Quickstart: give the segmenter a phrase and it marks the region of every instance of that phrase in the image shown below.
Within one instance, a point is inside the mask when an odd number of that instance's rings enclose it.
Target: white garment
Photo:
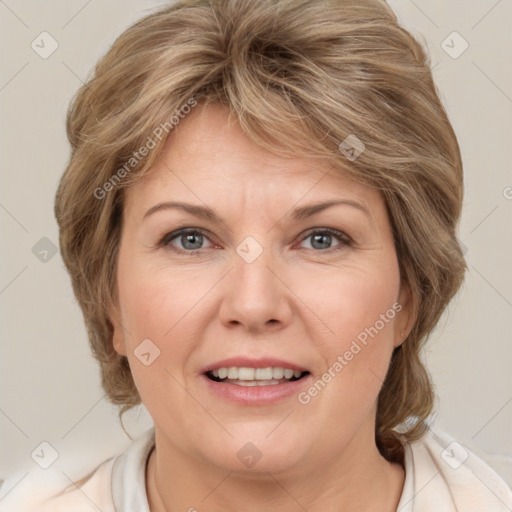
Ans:
[[[420,441],[405,444],[405,483],[397,512],[512,512],[512,489],[495,471],[471,451],[457,443],[445,433],[429,431]],[[51,499],[30,512],[99,512],[149,512],[145,481],[147,460],[154,446],[154,428],[151,428],[129,446],[125,452],[102,463],[79,488],[73,485],[57,497]],[[23,512],[28,509],[15,509]]]

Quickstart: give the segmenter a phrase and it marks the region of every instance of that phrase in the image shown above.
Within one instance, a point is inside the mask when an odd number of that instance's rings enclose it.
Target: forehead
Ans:
[[[293,202],[336,199],[341,196],[357,200],[367,207],[383,207],[383,200],[378,191],[355,181],[346,170],[318,158],[305,157],[295,158],[279,156],[253,143],[243,132],[237,121],[230,116],[227,108],[219,105],[211,105],[194,110],[176,126],[168,138],[159,159],[149,172],[127,190],[126,207],[145,207],[147,203],[168,200],[172,198],[199,200],[207,204],[213,201],[246,203],[251,200],[261,205],[267,204],[278,197]]]

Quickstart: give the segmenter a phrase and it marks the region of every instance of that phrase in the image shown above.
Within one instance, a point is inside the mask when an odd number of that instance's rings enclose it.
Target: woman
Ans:
[[[430,430],[426,421],[433,407],[433,388],[420,357],[420,349],[464,279],[465,262],[455,234],[462,205],[462,166],[457,140],[438,97],[423,48],[401,27],[384,1],[190,0],[168,7],[139,21],[119,37],[70,106],[67,128],[73,152],[55,198],[61,250],[86,321],[93,353],[100,363],[103,388],[122,413],[142,402],[156,425],[118,457],[104,462],[90,475],[47,503],[45,510],[188,511],[359,510],[369,511],[512,510],[512,491],[492,469],[448,436]]]

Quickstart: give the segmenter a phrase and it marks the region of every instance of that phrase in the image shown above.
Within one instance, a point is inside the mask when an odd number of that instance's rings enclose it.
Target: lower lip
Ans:
[[[307,384],[311,377],[309,374],[296,381],[292,381],[279,384],[260,386],[241,386],[229,383],[217,382],[210,379],[205,375],[202,376],[211,392],[226,400],[244,405],[266,405],[297,395]]]

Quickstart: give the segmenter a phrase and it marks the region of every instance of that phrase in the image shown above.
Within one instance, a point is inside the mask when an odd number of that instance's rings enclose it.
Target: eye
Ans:
[[[177,252],[196,253],[205,248],[219,247],[212,243],[206,233],[202,230],[198,228],[183,228],[167,234],[163,237],[159,245],[168,248]],[[321,252],[332,250],[341,249],[352,244],[352,239],[347,235],[341,231],[330,228],[325,228],[312,231],[301,239],[301,244],[310,241],[305,248]],[[206,241],[211,245],[205,246]]]
[[[331,228],[324,228],[326,229],[316,230],[309,233],[306,237],[301,240],[304,242],[310,239],[310,246],[305,248],[323,251],[333,249],[342,248],[351,244],[352,240],[349,236],[342,232]],[[334,240],[336,244],[332,246]]]
[[[186,252],[194,252],[206,248],[202,245],[207,241],[210,241],[203,231],[196,228],[186,228],[188,229],[183,229],[167,234],[161,241],[160,245],[165,246],[171,246],[175,247],[179,250]]]

